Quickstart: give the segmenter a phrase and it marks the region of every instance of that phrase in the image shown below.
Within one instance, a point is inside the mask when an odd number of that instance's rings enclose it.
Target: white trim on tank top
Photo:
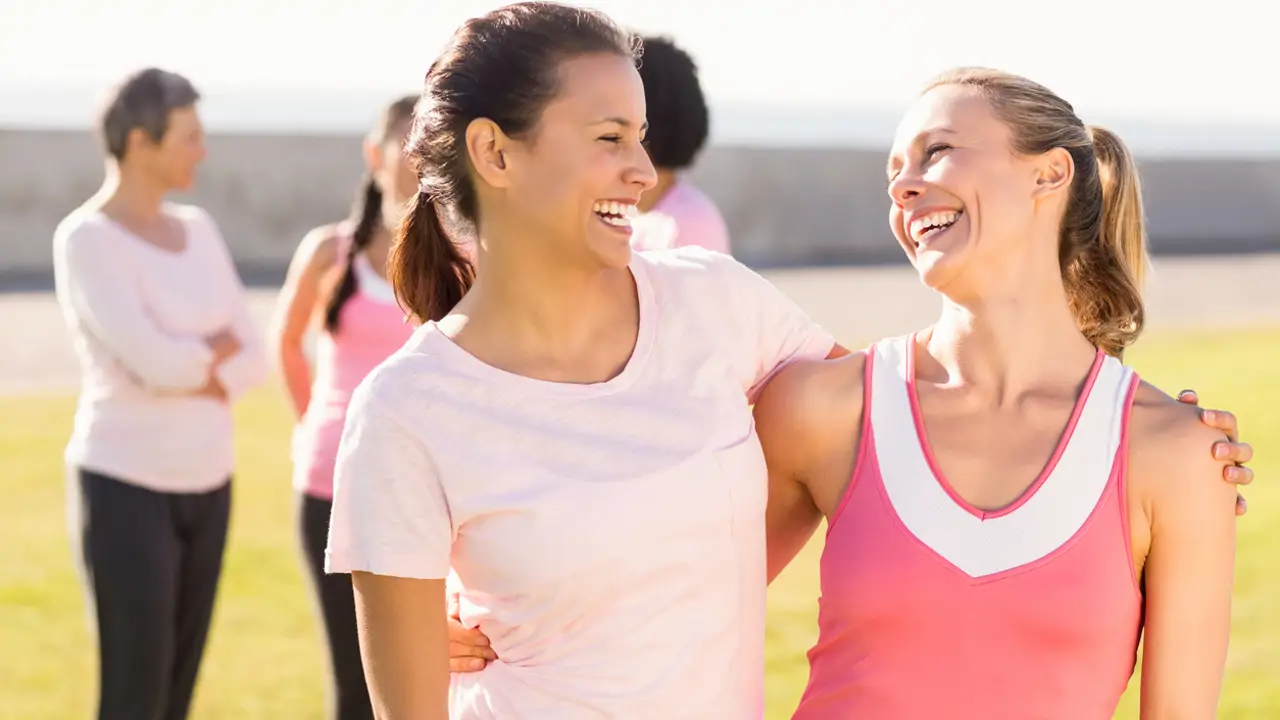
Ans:
[[[937,554],[974,580],[1035,563],[1066,544],[1085,524],[1105,492],[1120,445],[1126,400],[1134,371],[1112,356],[1104,359],[1074,429],[1055,467],[1034,494],[1010,513],[982,518],[956,503],[933,472],[921,446],[924,441],[917,431],[906,382],[910,336],[883,341],[875,346],[871,419],[877,459],[888,499],[906,529]]]
[[[356,280],[358,290],[374,301],[386,304],[397,304],[393,288],[387,280],[375,271],[364,252],[357,252],[352,261],[352,271]]]

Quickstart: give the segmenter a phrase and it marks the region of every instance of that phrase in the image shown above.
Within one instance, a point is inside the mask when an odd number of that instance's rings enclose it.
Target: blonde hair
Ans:
[[[1132,155],[1117,135],[1099,126],[1085,126],[1071,105],[1048,89],[1026,78],[987,68],[957,68],[941,74],[926,86],[924,93],[941,86],[958,85],[976,89],[989,101],[997,116],[1011,128],[1013,149],[1022,155],[1037,155],[1058,147],[1067,150],[1073,159],[1075,173],[1059,236],[1059,261],[1070,307],[1082,334],[1095,346],[1118,358],[1140,335],[1145,318],[1141,292],[1148,264],[1147,243],[1139,177]]]

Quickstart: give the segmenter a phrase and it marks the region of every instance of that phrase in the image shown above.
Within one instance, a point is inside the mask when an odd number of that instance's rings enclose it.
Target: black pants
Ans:
[[[330,501],[301,494],[299,500],[299,526],[306,564],[320,611],[329,650],[331,681],[329,717],[333,720],[373,720],[374,715],[364,675],[358,640],[353,591],[350,576],[346,574],[325,575],[324,556],[327,543],[331,506]]]
[[[231,493],[230,482],[208,492],[191,494],[157,492],[83,469],[78,471],[79,509],[78,521],[79,545],[91,616],[96,619],[100,672],[99,720],[184,720],[187,716],[213,612],[229,521]]]

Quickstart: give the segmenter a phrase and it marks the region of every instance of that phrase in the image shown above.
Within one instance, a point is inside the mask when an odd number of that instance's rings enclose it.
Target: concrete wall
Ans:
[[[737,256],[756,267],[901,262],[900,252],[887,231],[883,152],[843,148],[795,149],[716,147],[707,151],[692,176],[718,202],[728,219]],[[209,138],[210,157],[202,170],[197,190],[185,199],[206,207],[218,220],[249,282],[269,282],[278,279],[298,239],[311,227],[344,215],[362,167],[357,136],[216,135]],[[1142,160],[1143,181],[1154,251],[1165,254],[1280,251],[1280,160],[1150,159]],[[0,130],[0,290],[48,285],[50,274],[50,236],[58,220],[96,189],[103,175],[95,138],[86,132]]]

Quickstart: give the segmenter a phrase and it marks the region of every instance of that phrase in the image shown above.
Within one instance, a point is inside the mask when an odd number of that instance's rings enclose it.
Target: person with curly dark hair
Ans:
[[[705,145],[709,134],[709,113],[693,58],[666,36],[643,37],[643,54],[638,68],[643,84],[650,126],[646,146],[657,173],[657,185],[642,195],[638,208],[650,216],[650,223],[640,223],[633,243],[639,250],[694,245],[729,254],[730,244],[726,223],[714,202],[680,174],[692,165]]]

